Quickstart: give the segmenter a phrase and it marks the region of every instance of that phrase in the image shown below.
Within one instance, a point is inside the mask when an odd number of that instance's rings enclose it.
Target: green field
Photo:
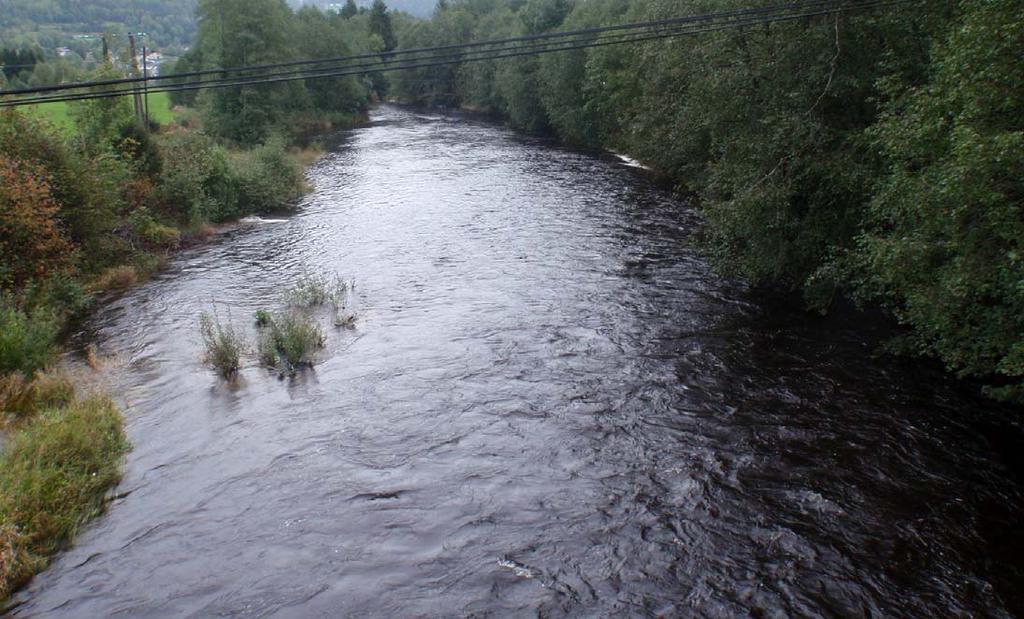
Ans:
[[[28,108],[34,113],[48,120],[58,127],[65,131],[70,132],[74,130],[74,121],[70,113],[69,104],[64,102],[52,102],[35,105]],[[148,96],[150,118],[154,122],[161,124],[168,124],[174,121],[175,116],[171,109],[168,93],[153,93]]]

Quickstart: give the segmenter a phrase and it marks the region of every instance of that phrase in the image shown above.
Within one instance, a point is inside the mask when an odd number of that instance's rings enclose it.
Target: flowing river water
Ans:
[[[15,617],[131,617],[764,616],[1013,616],[1024,612],[1022,433],[1012,413],[973,397],[940,373],[878,354],[881,335],[852,315],[818,318],[777,306],[711,271],[694,246],[700,220],[692,209],[615,159],[575,152],[477,120],[384,107],[374,111],[370,126],[333,136],[329,154],[308,172],[314,188],[294,217],[241,225],[208,246],[185,251],[160,276],[100,310],[82,335],[114,360],[108,376],[125,408],[132,450],[117,499],[46,572],[15,598]],[[247,327],[256,308],[273,309],[301,271],[336,272],[356,280],[357,328],[337,330],[325,320],[329,341],[316,368],[284,381],[250,363],[235,386],[223,384],[201,361],[196,315],[211,308]]]

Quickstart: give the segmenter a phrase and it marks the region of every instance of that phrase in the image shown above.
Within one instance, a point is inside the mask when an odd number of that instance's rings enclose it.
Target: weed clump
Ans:
[[[299,277],[295,284],[286,295],[286,299],[292,307],[307,308],[320,307],[329,304],[335,309],[345,304],[350,290],[354,286],[337,275],[330,277],[317,274],[305,273]]]
[[[225,379],[231,379],[236,375],[241,366],[241,356],[245,349],[245,342],[243,337],[236,332],[230,321],[222,323],[216,315],[211,315],[205,312],[200,315],[200,332],[206,352],[205,358],[207,363],[213,366],[221,377]]]
[[[316,352],[324,346],[325,338],[318,324],[308,316],[295,312],[289,312],[282,315],[271,316],[266,326],[260,332],[258,342],[258,354],[260,362],[265,366],[276,369],[285,374],[294,374],[299,368],[313,366]]]
[[[287,293],[286,298],[289,304],[296,307],[307,308],[321,306],[327,303],[330,297],[330,280],[325,276],[309,273],[303,273],[296,281],[292,288]]]
[[[133,265],[121,265],[110,268],[106,270],[92,282],[92,289],[98,291],[111,291],[124,290],[134,286],[139,283],[141,279],[139,273]]]
[[[261,309],[256,311],[254,315],[255,319],[255,323],[258,328],[266,327],[270,322],[272,318],[270,312]]]

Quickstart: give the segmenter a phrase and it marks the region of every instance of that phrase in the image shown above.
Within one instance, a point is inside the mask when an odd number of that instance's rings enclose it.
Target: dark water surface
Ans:
[[[521,138],[488,124],[385,107],[373,113],[373,125],[340,136],[333,152],[309,172],[315,187],[298,214],[282,222],[244,225],[217,243],[181,254],[166,273],[99,312],[89,327],[101,351],[122,361],[108,372],[125,404],[132,442],[120,500],[18,598],[17,617],[655,616],[1010,616],[1024,611],[1020,429],[991,404],[972,398],[939,374],[875,355],[877,339],[846,318],[819,319],[769,307],[738,284],[717,278],[690,245],[699,221],[692,211],[624,165]],[[330,329],[321,365],[293,380],[280,380],[250,364],[237,387],[227,387],[201,364],[195,316],[214,304],[246,326],[255,308],[272,307],[303,268],[340,273],[357,281],[359,324],[354,331]]]

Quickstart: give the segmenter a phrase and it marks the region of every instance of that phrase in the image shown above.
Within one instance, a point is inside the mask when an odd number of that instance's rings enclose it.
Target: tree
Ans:
[[[295,57],[292,14],[284,0],[200,0],[198,7],[199,31],[196,44],[202,59],[209,67],[237,67],[286,61]],[[295,82],[249,85],[203,91],[198,99],[204,107],[207,129],[215,134],[245,143],[256,143],[266,138],[288,113],[308,108],[308,98],[301,84]]]
[[[370,19],[369,23],[370,33],[379,37],[383,43],[383,51],[387,52],[395,49],[397,45],[397,41],[393,31],[391,18],[388,12],[387,6],[383,0],[374,0],[370,12]]]
[[[358,14],[358,8],[354,0],[347,0],[345,5],[342,9],[340,13],[343,18],[348,19],[353,17]]]
[[[870,205],[867,230],[860,236],[855,258],[855,278],[863,297],[884,302],[914,331],[908,342],[912,351],[937,356],[958,373],[996,379],[998,395],[1024,402],[1024,116],[1024,84],[1020,79],[1019,50],[1024,47],[1023,1],[993,0],[984,3],[961,2],[964,13],[937,42],[926,83],[911,88],[904,76],[892,75],[883,82],[888,99],[880,121],[868,134],[885,156],[886,173]]]

